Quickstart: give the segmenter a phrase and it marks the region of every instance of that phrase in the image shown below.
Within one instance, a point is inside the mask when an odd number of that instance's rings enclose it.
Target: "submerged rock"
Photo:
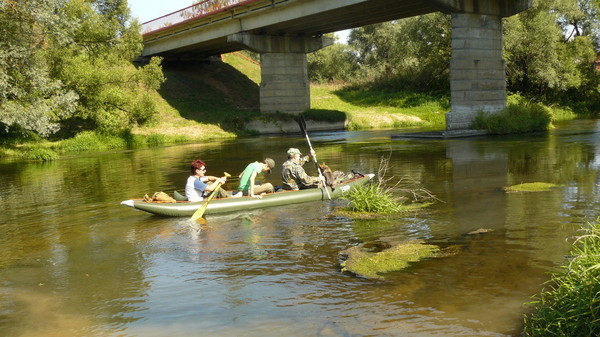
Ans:
[[[479,228],[479,229],[469,232],[463,235],[476,235],[488,233],[494,231],[494,229]]]
[[[509,193],[514,192],[532,192],[547,191],[557,186],[556,184],[539,182],[535,182],[533,183],[526,183],[505,187],[504,191]]]
[[[341,263],[342,271],[349,271],[353,273],[366,278],[379,279],[383,278],[382,273],[401,270],[409,266],[410,262],[417,262],[423,259],[437,256],[441,249],[436,245],[426,244],[421,240],[412,240],[410,241],[395,245],[378,252],[373,252],[363,244],[355,246],[340,252],[340,254],[345,260]]]

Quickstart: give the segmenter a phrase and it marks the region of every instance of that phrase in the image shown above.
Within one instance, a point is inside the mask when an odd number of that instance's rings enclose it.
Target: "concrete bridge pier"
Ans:
[[[512,16],[532,6],[532,0],[426,0],[443,12],[452,14],[452,54],[450,66],[451,92],[451,111],[446,114],[446,134],[449,135],[470,129],[472,123],[479,112],[490,114],[499,112],[506,107],[506,83],[505,64],[502,51],[503,47],[502,18]]]
[[[473,121],[479,112],[490,113],[498,113],[506,107],[506,86],[505,63],[503,58],[502,19],[498,16],[464,13],[452,13],[452,56],[450,64],[451,92],[451,110],[446,116],[446,131],[470,129]]]
[[[329,45],[333,44],[333,39],[324,37],[301,37],[254,35],[247,33],[239,33],[228,36],[228,42],[239,43],[247,49],[260,53],[261,65],[260,106],[261,112],[268,113],[282,112],[293,114],[299,114],[310,108],[310,86],[307,71],[307,53],[313,52]]]

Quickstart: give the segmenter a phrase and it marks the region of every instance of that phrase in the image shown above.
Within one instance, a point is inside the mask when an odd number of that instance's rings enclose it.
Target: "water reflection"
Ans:
[[[355,220],[330,215],[345,201],[319,202],[208,217],[208,226],[196,232],[185,219],[155,217],[117,205],[119,201],[163,190],[183,189],[190,161],[200,157],[214,175],[226,170],[236,176],[249,162],[272,156],[278,164],[267,180],[278,185],[286,149],[293,146],[308,151],[301,135],[237,140],[66,158],[50,163],[0,163],[0,200],[3,209],[0,218],[0,335],[13,336],[145,336],[232,335],[258,336],[287,335],[347,336],[358,335],[399,336],[465,335],[478,336],[517,335],[529,297],[539,291],[549,272],[570,248],[567,240],[583,221],[595,219],[599,212],[600,124],[596,121],[574,121],[544,135],[475,138],[458,140],[389,140],[394,131],[336,132],[314,133],[311,138],[320,158],[334,169],[376,172],[381,157],[391,155],[390,176],[410,175],[443,201],[424,211],[393,219]],[[456,255],[420,262],[407,270],[387,275],[384,281],[367,280],[339,272],[339,251],[361,242],[416,239],[459,249]],[[549,192],[505,194],[502,187],[536,180],[560,185]],[[478,235],[464,235],[481,227],[493,231]]]

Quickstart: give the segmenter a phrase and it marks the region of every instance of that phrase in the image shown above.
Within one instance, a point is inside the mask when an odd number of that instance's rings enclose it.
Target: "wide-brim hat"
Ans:
[[[275,164],[274,160],[270,158],[265,158],[264,163],[268,165],[269,167],[269,168],[268,172],[271,173],[271,169],[274,168]]]
[[[296,154],[301,155],[302,155],[299,149],[295,148],[289,148],[287,152],[288,156],[290,157],[296,155]]]

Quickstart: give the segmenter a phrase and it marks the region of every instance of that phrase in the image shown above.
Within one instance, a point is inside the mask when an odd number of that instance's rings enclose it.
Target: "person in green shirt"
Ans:
[[[263,172],[267,172],[271,173],[271,169],[276,165],[272,158],[266,158],[261,162],[257,161],[249,164],[240,175],[240,180],[238,190],[242,192],[244,196],[249,196],[261,199],[263,194],[275,192],[272,183],[266,183],[259,185],[255,183],[256,176]]]

